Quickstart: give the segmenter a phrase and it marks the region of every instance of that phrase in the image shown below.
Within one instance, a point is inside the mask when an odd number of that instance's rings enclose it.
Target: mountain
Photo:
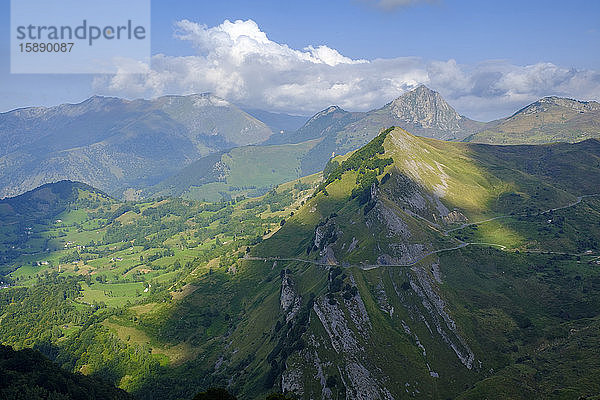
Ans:
[[[458,114],[439,94],[422,85],[381,108],[366,113],[346,111],[336,106],[331,106],[313,116],[299,129],[273,135],[259,147],[231,150],[223,160],[214,155],[203,158],[165,179],[153,187],[143,191],[142,195],[183,195],[189,198],[215,200],[224,197],[243,195],[254,196],[265,193],[270,187],[301,176],[306,176],[321,171],[332,155],[346,153],[363,145],[374,137],[374,133],[387,126],[396,125],[412,129],[419,135],[448,139],[461,139],[482,125]],[[239,169],[234,173],[228,164],[235,164]]]
[[[228,102],[210,94],[184,96],[166,96],[151,100],[128,100],[95,96],[79,104],[65,104],[49,108],[39,107],[20,109],[0,114],[0,197],[18,194],[48,182],[69,179],[85,182],[112,194],[121,195],[128,188],[137,188],[154,184],[190,163],[209,153],[265,141],[273,133],[266,125]]]
[[[293,132],[288,132],[282,135],[274,135],[269,139],[267,143],[277,144],[288,143],[298,143],[309,140],[316,139],[320,139],[325,137],[334,135],[339,131],[349,124],[358,120],[365,115],[364,113],[356,112],[349,112],[344,110],[337,106],[331,106],[309,118],[300,128]]]
[[[421,84],[416,88],[404,94],[381,108],[364,113],[349,113],[338,108],[331,107],[315,115],[298,133],[303,133],[303,137],[324,137],[321,143],[310,152],[303,163],[303,172],[307,174],[314,173],[322,169],[332,153],[337,154],[343,154],[356,149],[373,139],[376,132],[388,126],[398,126],[420,136],[429,137],[445,140],[460,140],[475,132],[484,125],[460,115],[444,100],[440,94]],[[333,109],[335,118],[327,118]]]
[[[45,251],[57,248],[57,238],[61,236],[58,230],[49,235],[39,236],[35,234],[35,230],[44,229],[50,225],[56,225],[63,215],[73,210],[80,210],[89,207],[110,207],[117,201],[104,193],[86,184],[65,180],[54,183],[46,184],[18,196],[10,198],[0,199],[0,276],[6,274],[4,267],[20,257],[33,253],[41,254]],[[33,249],[29,243],[32,238],[37,243]]]
[[[545,97],[529,105],[518,111],[510,117],[491,122],[485,129],[465,139],[465,141],[495,144],[532,144],[556,142],[575,142],[600,136],[600,104],[593,101],[588,102],[558,97]]]
[[[17,347],[39,344],[62,366],[108,380],[142,399],[188,399],[210,387],[224,387],[239,398],[260,399],[272,392],[289,392],[298,398],[399,399],[404,397],[445,399],[508,398],[520,399],[589,398],[599,393],[600,321],[600,195],[600,141],[592,139],[573,144],[499,146],[445,141],[415,136],[399,128],[380,131],[370,143],[346,155],[333,157],[321,174],[286,183],[258,198],[209,203],[177,198],[127,203],[106,199],[86,200],[87,189],[57,215],[32,225],[27,215],[14,215],[12,220],[0,219],[2,242],[20,254],[2,266],[12,286],[0,290],[0,341]],[[31,195],[22,202],[40,197]]]
[[[273,315],[278,308],[281,322],[262,343],[270,361],[269,373],[280,378],[280,386],[303,398],[342,397],[357,399],[426,398],[555,398],[592,395],[600,389],[595,379],[600,372],[600,366],[587,357],[599,355],[598,339],[600,291],[590,289],[600,281],[600,275],[594,263],[598,256],[600,230],[591,227],[600,220],[600,201],[596,196],[600,181],[600,141],[590,140],[573,145],[523,146],[504,147],[442,142],[413,136],[400,129],[385,132],[353,154],[331,161],[319,191],[274,235],[251,250],[255,259],[270,262],[281,271],[281,292],[259,315]],[[241,348],[244,335],[263,330],[249,327],[232,334],[232,347]],[[248,315],[247,322],[259,320],[257,315]],[[232,353],[232,362],[244,356]],[[277,341],[272,351],[269,342]]]
[[[314,138],[330,133],[337,133],[341,135],[359,135],[373,128],[380,129],[386,126],[398,126],[416,135],[444,140],[459,140],[478,130],[484,124],[460,115],[447,103],[439,93],[428,88],[423,84],[406,93],[382,107],[365,113],[349,113],[335,106],[330,107],[318,113],[308,121],[306,125],[297,132],[299,139]]]
[[[413,90],[407,92],[378,110],[371,111],[369,116],[373,121],[386,126],[398,126],[416,135],[444,140],[459,140],[480,128],[483,124],[460,115],[447,103],[439,93],[432,90],[422,84]]]
[[[538,144],[554,142],[575,142],[600,136],[600,105],[595,102],[586,102],[555,97],[546,97],[522,109],[510,117],[486,123],[475,121],[460,115],[446,102],[440,94],[421,85],[380,108],[363,113],[348,112],[336,106],[331,106],[315,115],[301,128],[297,132],[271,136],[268,143],[297,143],[311,139],[320,139],[319,143],[310,150],[302,160],[302,174],[306,175],[320,171],[333,154],[343,154],[361,147],[374,137],[374,133],[388,126],[398,126],[418,136],[454,141],[461,141],[496,144]]]
[[[76,400],[94,399],[101,400],[125,400],[134,399],[128,393],[98,380],[79,374],[74,374],[62,369],[35,350],[27,349],[16,351],[7,346],[0,345],[0,397],[7,400],[20,399],[40,400],[53,399]]]
[[[83,200],[108,202],[113,201],[109,196],[98,190],[86,184],[65,180],[50,184],[46,184],[18,196],[10,198],[0,199],[0,211],[4,217],[13,216],[25,216],[32,217],[38,220],[47,216],[51,217],[64,211],[69,207],[78,202]]]

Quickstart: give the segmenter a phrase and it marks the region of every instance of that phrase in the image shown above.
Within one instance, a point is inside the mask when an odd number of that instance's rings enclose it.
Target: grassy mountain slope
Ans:
[[[83,184],[68,182],[50,184],[19,197],[3,200],[5,217],[0,220],[3,246],[11,250],[0,263],[1,279],[11,285],[0,289],[0,340],[17,348],[35,346],[65,369],[101,378],[144,397],[159,398],[191,398],[195,393],[221,382],[209,374],[199,374],[182,380],[182,391],[175,385],[145,390],[154,376],[184,365],[202,354],[208,357],[204,344],[206,340],[225,334],[234,321],[221,307],[227,299],[225,291],[202,291],[220,298],[212,307],[206,303],[196,307],[182,320],[169,318],[173,309],[198,288],[192,283],[209,278],[225,284],[236,271],[237,261],[249,246],[270,235],[312,189],[316,176],[282,186],[260,198],[238,202],[202,203],[177,199],[148,202],[125,203],[114,200]],[[154,323],[153,315],[164,315]],[[167,328],[155,330],[156,323]],[[24,215],[14,210],[27,210]],[[60,199],[51,203],[47,199]]]
[[[5,273],[4,267],[25,254],[38,254],[47,249],[56,249],[58,245],[56,239],[62,234],[58,228],[54,237],[40,235],[40,231],[53,224],[59,227],[62,223],[61,216],[72,212],[80,217],[83,209],[90,207],[111,206],[115,201],[107,195],[85,184],[68,181],[62,181],[54,184],[47,184],[18,196],[0,200],[0,273]]]
[[[513,398],[577,398],[599,392],[595,357],[582,361],[581,344],[589,355],[597,354],[597,321],[600,302],[600,271],[597,267],[600,244],[600,200],[594,193],[600,185],[600,142],[509,147],[445,142],[419,137],[398,129],[384,131],[363,148],[329,162],[322,183],[315,189],[316,176],[283,185],[260,198],[226,203],[200,203],[179,199],[89,207],[75,222],[76,208],[61,218],[65,226],[48,226],[43,234],[64,231],[63,242],[85,232],[102,232],[103,240],[78,251],[78,270],[59,260],[31,271],[24,261],[43,261],[53,254],[33,254],[10,263],[15,286],[0,291],[0,340],[20,346],[42,343],[44,351],[65,367],[104,377],[144,399],[191,398],[194,393],[211,386],[225,386],[241,398],[260,398],[272,391],[287,390],[302,398],[396,399],[401,398],[475,398],[507,393]],[[70,248],[55,255],[74,253]]]
[[[311,140],[300,143],[279,145],[247,146],[235,148],[227,152],[206,156],[191,164],[176,174],[166,179],[155,186],[144,190],[145,196],[182,196],[190,199],[215,201],[243,196],[248,197],[257,197],[267,192],[274,186],[299,178],[301,174],[301,163],[304,156],[317,144],[319,140]]]
[[[484,244],[468,244],[452,234],[441,234],[467,221],[513,213],[544,219],[543,210],[567,204],[578,196],[589,194],[597,186],[599,145],[597,141],[571,146],[559,146],[564,154],[556,154],[556,160],[567,153],[575,159],[581,148],[596,159],[580,158],[579,167],[589,167],[585,176],[555,177],[551,184],[543,182],[538,171],[522,171],[517,160],[532,149],[523,147],[517,155],[503,153],[503,148],[445,143],[415,137],[397,129],[385,139],[385,154],[358,151],[334,168],[320,193],[291,218],[275,236],[252,251],[257,257],[306,258],[318,264],[287,262],[281,297],[290,280],[300,300],[314,303],[299,353],[293,340],[294,325],[283,335],[284,350],[277,351],[270,369],[282,374],[282,386],[305,397],[334,396],[351,391],[351,398],[399,398],[407,393],[424,398],[454,396],[473,386],[465,395],[477,397],[476,393],[500,393],[508,388],[515,398],[555,398],[565,391],[582,396],[597,391],[593,378],[581,380],[565,366],[547,364],[537,353],[549,343],[564,347],[565,356],[574,361],[581,356],[567,334],[569,325],[578,324],[594,331],[595,308],[600,298],[593,289],[599,280],[598,271],[578,255],[598,247],[598,230],[594,230],[575,249],[564,249],[569,254],[553,255],[520,247],[521,253],[506,253]],[[486,232],[476,241],[509,246],[514,234],[530,245],[543,245],[556,252],[557,239],[578,238],[576,232],[552,226],[554,235],[534,234],[522,223],[514,231]],[[565,212],[563,218],[581,229],[595,225],[599,202],[589,198],[581,211],[581,203],[554,213]],[[369,174],[371,160],[392,156],[394,163],[375,173],[381,183],[357,191]],[[568,382],[546,385],[551,380],[535,374],[546,373],[568,377]],[[528,368],[530,381],[508,373],[512,368]],[[286,318],[294,311],[294,300],[279,305]],[[578,215],[595,215],[592,221],[584,222]],[[510,379],[519,381],[521,387],[508,386]],[[321,384],[314,384],[314,376],[322,376]],[[595,186],[580,185],[592,178]],[[588,371],[592,378],[597,369]]]
[[[151,100],[127,100],[95,96],[79,104],[69,104],[48,108],[39,107],[22,109],[0,114],[0,188],[0,197],[19,194],[45,183],[66,179],[82,181],[119,196],[126,189],[154,184],[189,163],[209,153],[234,147],[263,142],[272,134],[271,130],[263,123],[229,103],[209,94],[185,96],[166,96]]]
[[[592,101],[586,102],[556,97],[546,97],[520,110],[510,117],[493,122],[485,129],[467,138],[465,141],[495,144],[534,144],[556,142],[576,142],[600,136],[600,104]]]

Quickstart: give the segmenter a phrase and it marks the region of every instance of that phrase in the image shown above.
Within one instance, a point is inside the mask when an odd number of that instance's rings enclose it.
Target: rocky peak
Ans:
[[[344,115],[348,113],[348,112],[342,109],[338,106],[332,105],[314,115],[307,123],[308,124],[324,117],[334,117]]]
[[[396,117],[406,122],[419,125],[425,128],[434,128],[451,131],[460,130],[460,122],[463,118],[447,103],[439,93],[430,89],[423,85],[421,85],[416,88],[404,94],[393,101],[386,106]]]

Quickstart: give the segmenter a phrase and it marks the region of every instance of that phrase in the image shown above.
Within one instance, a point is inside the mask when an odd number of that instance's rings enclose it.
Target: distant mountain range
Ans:
[[[0,197],[18,194],[43,184],[63,179],[79,180],[119,196],[127,189],[143,187],[154,184],[204,155],[234,147],[263,142],[273,134],[267,125],[222,99],[208,94],[186,96],[166,96],[151,100],[128,100],[96,96],[78,104],[66,104],[49,108],[39,107],[20,109],[0,114]]]
[[[153,195],[176,194],[198,198],[212,198],[216,196],[257,195],[287,180],[321,171],[332,155],[344,154],[368,143],[379,131],[390,126],[397,126],[417,135],[441,140],[477,142],[495,144],[530,144],[560,141],[574,142],[600,136],[600,104],[555,97],[544,98],[503,119],[486,123],[475,121],[460,115],[436,92],[422,85],[379,108],[366,112],[349,112],[337,106],[329,107],[305,121],[306,117],[275,113],[254,109],[244,110],[211,94],[161,97],[153,100],[129,100],[95,96],[81,103],[47,108],[38,107],[15,110],[0,115],[0,197],[16,195],[45,183],[66,179],[82,181],[116,196],[130,199]],[[245,167],[251,159],[260,161],[260,170]],[[232,150],[243,146],[253,146],[244,150]],[[218,175],[213,173],[224,167]]]
[[[296,132],[288,135],[285,139],[275,136],[269,141],[279,140],[296,142],[334,135],[344,139],[347,144],[363,141],[365,137],[372,136],[373,129],[377,131],[383,127],[398,126],[419,136],[429,137],[444,140],[460,140],[480,130],[485,124],[460,115],[447,103],[439,93],[429,89],[425,85],[421,85],[380,108],[365,112],[348,112],[337,106],[331,106],[315,115],[301,128]]]
[[[576,142],[591,138],[600,137],[600,104],[593,101],[587,102],[557,97],[545,97],[525,107],[509,117],[491,122],[481,131],[467,138],[466,141],[495,144],[537,144],[553,142]]]
[[[295,132],[285,130],[283,134],[274,134],[260,146],[233,149],[224,155],[209,155],[191,164],[183,170],[152,187],[144,190],[143,195],[182,195],[188,198],[214,200],[242,195],[258,195],[266,193],[271,186],[293,179],[321,171],[332,155],[347,153],[367,143],[385,126],[405,126],[421,135],[441,139],[461,139],[472,133],[483,124],[459,115],[439,94],[422,85],[383,107],[366,113],[346,111],[336,106],[332,106],[316,114]]]

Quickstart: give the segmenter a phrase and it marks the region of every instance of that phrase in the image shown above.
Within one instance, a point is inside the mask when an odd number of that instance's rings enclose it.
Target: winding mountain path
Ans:
[[[578,196],[575,201],[564,206],[549,209],[535,213],[531,213],[525,212],[513,214],[507,214],[498,216],[484,220],[475,222],[462,224],[458,227],[447,230],[443,232],[444,235],[448,235],[451,232],[463,229],[470,226],[483,224],[484,223],[504,218],[523,216],[531,216],[542,215],[547,213],[564,209],[572,207],[578,205],[585,198],[592,197],[600,195],[600,193],[596,193],[594,194]]]
[[[498,247],[502,250],[506,250],[506,246],[501,244],[481,242],[465,242],[459,239],[455,239],[460,243],[455,246],[431,251],[424,254],[418,258],[406,263],[398,264],[351,264],[325,263],[313,260],[297,258],[269,257],[265,258],[261,257],[245,256],[244,259],[254,261],[262,261],[266,262],[271,261],[275,262],[280,261],[293,261],[306,263],[319,266],[324,266],[328,267],[335,266],[340,266],[346,268],[356,267],[365,270],[370,270],[382,267],[412,267],[431,255],[460,249],[473,245],[478,245],[494,247]],[[535,213],[523,213],[503,215],[476,222],[462,224],[461,226],[440,232],[446,236],[451,232],[459,230],[469,226],[477,225],[503,218],[522,216],[529,216],[542,215],[547,213],[572,207],[578,205],[585,198],[599,196],[600,193],[578,196],[575,201],[564,206],[549,209]],[[530,253],[544,253],[549,254],[578,256],[585,255],[585,253],[574,254],[562,252],[557,252],[541,250],[524,250],[521,252]],[[421,217],[427,222],[439,227],[440,226]]]
[[[418,258],[406,263],[398,264],[349,264],[329,263],[325,263],[313,260],[297,258],[269,257],[264,258],[262,257],[251,257],[253,256],[244,257],[245,260],[258,261],[265,261],[263,262],[271,261],[275,262],[280,261],[294,261],[306,263],[319,266],[325,266],[329,267],[334,266],[340,266],[346,268],[356,267],[365,270],[375,269],[381,267],[412,267],[431,255],[460,249],[472,245],[483,245],[500,247],[500,248],[505,249],[506,247],[500,244],[477,242],[470,243],[466,242],[462,242],[457,246],[430,251],[422,255]]]

